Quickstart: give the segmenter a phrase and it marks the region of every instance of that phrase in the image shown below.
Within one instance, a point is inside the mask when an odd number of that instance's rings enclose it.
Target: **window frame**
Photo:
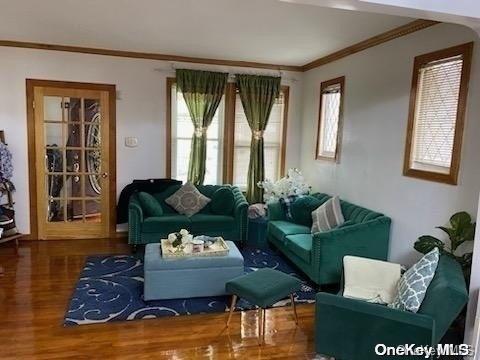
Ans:
[[[343,118],[345,87],[345,76],[341,76],[336,78],[321,82],[320,87],[320,91],[319,108],[317,126],[316,142],[315,151],[315,160],[324,160],[333,162],[338,163],[340,159],[341,146],[342,142],[343,128]],[[321,142],[320,134],[322,126],[322,110],[324,105],[323,102],[323,96],[325,89],[332,86],[337,84],[340,85],[340,96],[339,115],[337,133],[335,154],[334,157],[319,155],[320,140]]]
[[[473,42],[464,44],[432,52],[415,57],[414,62],[409,105],[408,119],[406,140],[404,158],[403,175],[409,177],[454,185],[458,185],[458,176],[460,168],[462,144],[465,121],[465,116],[469,83]],[[457,113],[455,125],[451,164],[448,173],[442,173],[429,170],[424,170],[416,169],[411,167],[411,160],[413,152],[415,124],[415,118],[420,75],[421,68],[427,63],[461,55],[463,61],[462,70],[457,108]]]
[[[219,151],[221,151],[223,171],[222,179],[224,184],[231,184],[233,180],[235,126],[235,108],[237,89],[235,82],[228,82],[225,92],[225,96],[223,132],[223,141],[220,142],[224,148]],[[166,131],[165,152],[166,156],[165,167],[166,165],[165,173],[167,178],[172,178],[172,87],[176,82],[176,77],[166,77]],[[287,139],[288,120],[290,87],[286,85],[281,85],[281,91],[283,92],[285,101],[283,118],[280,157],[280,177],[285,175]]]

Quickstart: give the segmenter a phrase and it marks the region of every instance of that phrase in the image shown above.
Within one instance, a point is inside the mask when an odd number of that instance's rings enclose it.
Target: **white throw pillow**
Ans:
[[[380,304],[391,304],[394,300],[396,293],[396,287],[401,277],[401,265],[393,263],[377,260],[353,256],[345,256],[343,260],[344,270],[344,287],[343,296],[350,298],[357,299]]]
[[[328,231],[342,225],[345,221],[341,208],[340,200],[338,196],[335,196],[324,203],[311,213],[312,217],[312,224],[311,233],[322,232]]]

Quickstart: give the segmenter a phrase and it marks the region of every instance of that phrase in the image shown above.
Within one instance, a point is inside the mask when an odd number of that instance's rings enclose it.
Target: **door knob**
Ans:
[[[108,173],[104,172],[102,175],[103,178],[107,178],[108,177]]]

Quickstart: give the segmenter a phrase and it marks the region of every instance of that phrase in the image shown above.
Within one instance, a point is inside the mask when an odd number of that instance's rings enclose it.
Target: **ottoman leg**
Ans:
[[[294,295],[292,294],[290,294],[291,305],[293,309],[295,322],[298,326],[298,318],[296,309],[296,305],[294,299]]]
[[[234,311],[237,299],[237,295],[233,295],[230,307],[229,314],[226,325],[228,327],[231,320],[232,315]]]
[[[259,313],[259,326],[258,324],[259,330],[259,346],[263,345],[265,342],[265,337],[266,317],[266,311],[264,308],[260,308],[258,309]]]

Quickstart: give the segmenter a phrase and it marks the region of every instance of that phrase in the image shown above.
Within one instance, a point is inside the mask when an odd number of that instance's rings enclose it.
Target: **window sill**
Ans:
[[[436,182],[452,185],[458,185],[458,174],[450,172],[449,174],[439,173],[434,172],[415,169],[405,169],[403,173],[404,176],[411,177],[424,180]]]
[[[328,156],[316,155],[315,159],[318,160],[322,160],[331,162],[338,163],[337,158],[337,156],[333,156],[333,157]]]

